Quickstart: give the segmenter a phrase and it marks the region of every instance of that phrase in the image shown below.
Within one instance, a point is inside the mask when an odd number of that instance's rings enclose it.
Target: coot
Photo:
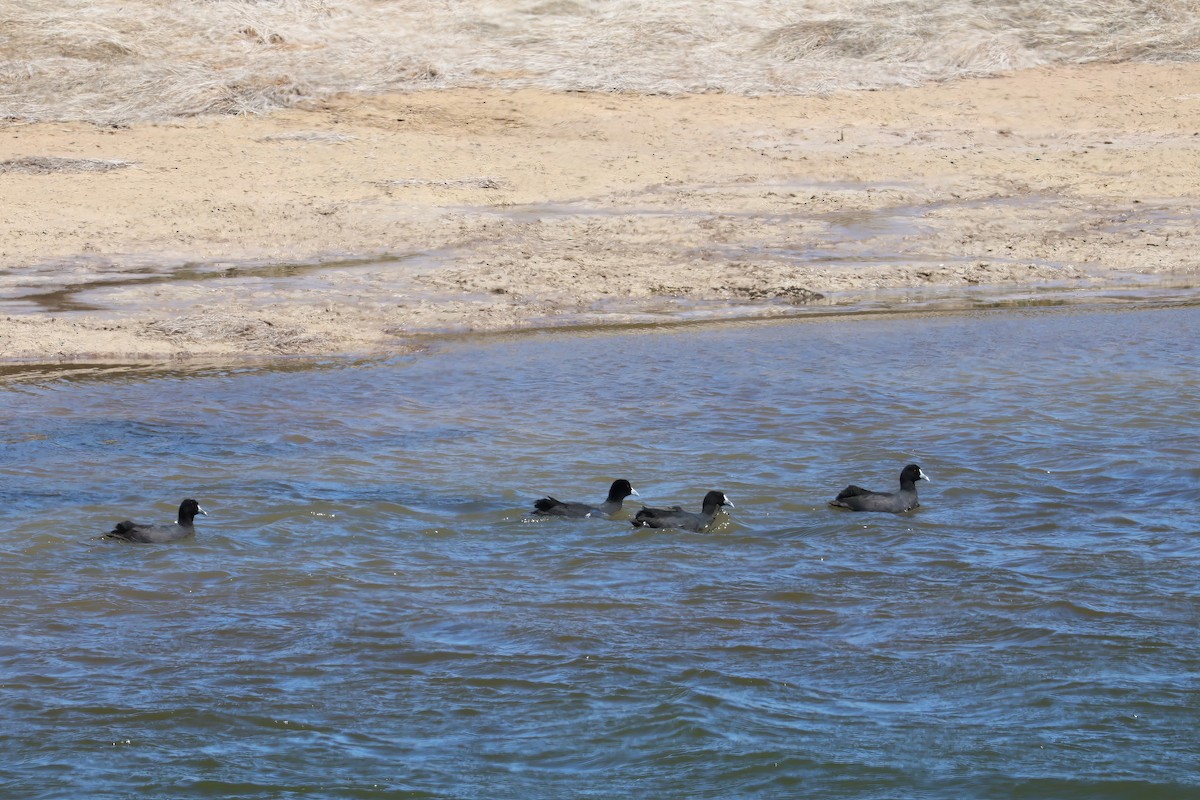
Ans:
[[[904,467],[900,475],[900,491],[895,493],[875,492],[854,485],[846,486],[829,505],[856,511],[890,512],[894,513],[905,512],[919,506],[916,488],[916,480],[930,480],[917,464],[910,464]]]
[[[608,517],[620,510],[626,497],[639,494],[633,488],[628,480],[618,479],[612,483],[606,500],[597,507],[577,502],[564,502],[549,496],[535,501],[534,515],[544,515],[575,518],[598,517]]]
[[[675,528],[698,532],[705,530],[713,521],[721,506],[735,507],[733,503],[720,491],[710,491],[705,495],[700,513],[688,512],[677,506],[667,509],[645,507],[638,511],[631,522],[636,527],[661,528]]]
[[[194,534],[193,519],[198,514],[207,515],[195,499],[184,499],[179,508],[177,522],[165,525],[136,523],[128,520],[117,523],[114,529],[105,535],[105,537],[134,542],[159,543],[178,541]]]

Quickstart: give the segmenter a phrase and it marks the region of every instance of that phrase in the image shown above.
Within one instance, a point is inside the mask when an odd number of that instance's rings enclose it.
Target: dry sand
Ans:
[[[54,360],[395,352],[410,347],[425,333],[711,316],[786,314],[883,297],[902,303],[904,288],[1003,295],[1048,285],[1079,287],[1168,279],[1189,287],[1197,276],[1200,151],[1200,65],[1124,65],[1042,70],[921,88],[815,97],[653,96],[460,90],[389,96],[350,96],[262,117],[206,118],[118,129],[79,124],[8,124],[0,129],[0,358]]]

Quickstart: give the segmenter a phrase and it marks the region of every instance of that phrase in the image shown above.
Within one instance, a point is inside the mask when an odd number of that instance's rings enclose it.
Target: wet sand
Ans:
[[[1032,71],[923,88],[814,97],[665,96],[460,90],[392,96],[349,96],[261,117],[202,118],[124,129],[80,124],[6,124],[0,142],[0,180],[5,198],[0,233],[0,358],[66,360],[390,353],[405,350],[426,333],[712,317],[781,315],[874,297],[903,304],[903,288],[1001,296],[1048,285],[1082,289],[1168,279],[1188,285],[1197,277],[1200,153],[1200,65],[1121,65]]]

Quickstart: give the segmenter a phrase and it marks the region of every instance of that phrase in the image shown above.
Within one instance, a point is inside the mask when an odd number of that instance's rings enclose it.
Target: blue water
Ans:
[[[1011,311],[441,340],[419,355],[383,362],[284,362],[261,369],[200,368],[172,371],[11,369],[0,389],[0,719],[0,797],[224,797],[651,798],[900,797],[1200,797],[1200,566],[1197,308],[1128,308]],[[723,489],[737,504],[708,534],[635,530],[625,520],[535,520],[526,513],[541,493],[598,503],[613,478],[629,477],[647,504],[697,507],[706,489]],[[825,505],[848,482],[889,490],[907,461],[922,464],[921,508],[907,515],[859,515]],[[96,538],[121,518],[168,521],[185,495],[207,508],[193,540],[168,546],[131,545]]]

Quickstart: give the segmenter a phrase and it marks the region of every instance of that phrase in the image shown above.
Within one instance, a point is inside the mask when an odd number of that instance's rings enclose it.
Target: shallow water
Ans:
[[[1198,390],[1200,309],[1131,306],[806,321],[444,340],[422,355],[382,363],[282,362],[270,368],[142,374],[91,369],[49,376],[14,371],[0,389],[4,421],[0,497],[0,795],[16,797],[969,797],[1200,797],[1196,731],[1200,726]],[[636,531],[624,521],[533,521],[524,513],[541,493],[598,502],[613,477],[629,477],[647,503],[696,507],[705,489],[724,489],[738,505],[710,534]],[[931,477],[918,511],[905,516],[847,514],[824,505],[847,482],[891,489],[904,462],[917,460]],[[124,516],[169,520],[184,495],[209,509],[194,540],[171,546],[133,546],[94,538]]]

